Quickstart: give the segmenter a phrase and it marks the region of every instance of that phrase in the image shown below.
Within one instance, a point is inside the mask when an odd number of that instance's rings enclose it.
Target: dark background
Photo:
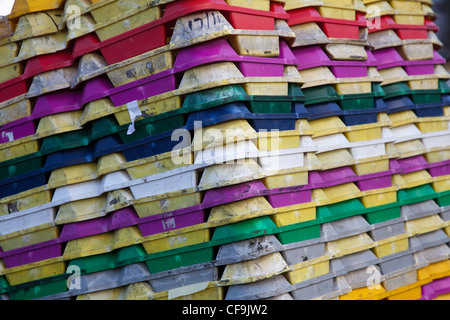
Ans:
[[[440,29],[437,35],[439,39],[443,42],[444,46],[439,52],[442,56],[448,60],[450,60],[450,0],[433,0],[433,11],[437,14],[437,18],[435,22],[439,27]],[[450,61],[448,61],[446,69],[450,71]]]

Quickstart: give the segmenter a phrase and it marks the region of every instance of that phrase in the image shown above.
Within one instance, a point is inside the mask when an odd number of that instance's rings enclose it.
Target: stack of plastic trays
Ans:
[[[384,100],[389,109],[390,131],[395,141],[387,146],[388,153],[391,154],[390,167],[396,171],[392,178],[393,185],[399,189],[397,202],[402,212],[400,219],[395,219],[389,222],[400,221],[390,226],[390,235],[403,237],[398,241],[392,242],[390,254],[381,256],[383,261],[356,271],[345,276],[354,289],[340,299],[420,299],[421,287],[433,278],[423,276],[425,268],[448,260],[448,235],[444,232],[448,223],[445,216],[446,206],[448,173],[446,169],[448,162],[448,147],[442,139],[448,135],[446,101],[446,83],[439,79],[446,79],[446,74],[440,71],[444,60],[432,49],[429,61],[418,57],[406,61],[401,58],[414,44],[417,55],[422,44],[432,46],[438,42],[433,32],[435,26],[430,22],[423,26],[400,25],[399,21],[406,25],[405,19],[413,19],[412,16],[397,16],[408,1],[393,1],[389,2],[365,2],[368,12],[380,14],[372,22],[375,26],[370,30],[369,39],[374,46],[373,53],[379,64],[378,68],[383,78],[382,87],[386,94]],[[435,87],[430,90],[410,90],[406,83],[418,87],[434,80]],[[401,65],[412,73],[399,78],[396,70]],[[413,35],[421,28],[425,35],[422,40],[412,40]],[[376,273],[381,276],[378,286],[369,286]],[[400,87],[405,85],[411,96],[400,94]],[[370,234],[378,238],[386,229],[381,228],[377,233]],[[429,76],[424,70],[426,64],[432,66]],[[421,19],[428,15],[431,10],[425,10],[426,14],[421,11]],[[387,246],[381,246],[378,250],[389,251]],[[412,2],[414,6],[422,6],[421,2]],[[394,18],[398,24],[394,28]],[[397,252],[393,251],[394,243]],[[441,141],[437,145],[432,142]]]
[[[23,158],[11,157],[2,164],[8,171],[7,182],[18,186],[13,190],[3,189],[2,207],[4,211],[2,259],[5,266],[2,271],[11,287],[5,289],[11,298],[76,297],[85,298],[107,286],[130,285],[124,274],[134,274],[133,279],[151,280],[157,297],[173,297],[166,291],[201,281],[218,279],[216,267],[211,263],[219,246],[232,241],[263,235],[263,225],[274,233],[282,232],[264,215],[288,211],[282,200],[279,208],[272,208],[264,196],[287,193],[297,195],[296,187],[302,189],[305,178],[304,152],[316,152],[307,138],[311,135],[294,132],[296,119],[305,119],[307,114],[302,108],[300,82],[293,57],[284,41],[295,37],[279,17],[288,18],[276,2],[265,11],[238,7],[233,9],[225,3],[179,1],[176,5],[164,5],[166,17],[164,28],[171,29],[169,21],[174,24],[173,33],[169,44],[135,57],[107,57],[102,50],[106,40],[87,47],[99,49],[106,62],[87,55],[79,59],[75,77],[69,89],[39,95],[41,106],[60,106],[66,104],[81,111],[76,123],[82,126],[75,132],[58,133],[43,140],[39,150]],[[238,230],[236,237],[222,236],[231,220],[220,211],[227,205],[245,208],[246,204],[237,203],[246,185],[239,184],[264,177],[267,186],[260,182],[255,191],[244,195],[267,210],[251,210],[233,221],[244,220],[245,226],[232,226]],[[221,140],[216,135],[217,129],[238,142],[232,145],[229,161],[257,150],[251,158],[234,166],[225,165],[211,166],[217,160],[200,156],[210,153],[220,160],[221,145],[213,148],[209,142]],[[174,164],[170,150],[180,142],[171,140],[172,132],[176,128],[192,134],[194,148],[187,150],[182,162]],[[217,9],[224,10],[235,25],[247,21],[239,15],[253,15],[273,25],[268,31],[235,29]],[[285,190],[269,151],[282,149],[283,173],[297,175],[291,190]],[[66,281],[72,266],[83,266],[82,290],[67,292]],[[207,190],[237,184],[222,204],[207,196]],[[211,133],[194,130],[195,120],[202,120],[206,126],[217,125],[210,141]],[[272,129],[280,130],[281,146],[272,144]],[[100,284],[91,282],[102,271],[109,280]],[[44,176],[34,185],[22,185],[20,181],[28,181],[36,176]],[[35,106],[31,118],[41,118],[45,111]],[[213,285],[213,294],[220,298],[224,287]],[[134,75],[133,69],[145,64],[144,74]],[[142,117],[133,118],[133,105],[140,109]],[[31,171],[26,163],[38,161],[37,169]],[[202,12],[184,16],[188,7]],[[83,11],[83,17],[93,13],[94,5]],[[268,40],[252,49],[252,41]],[[306,201],[308,191],[293,203]],[[203,28],[207,26],[214,28],[205,36]],[[272,96],[266,96],[268,83],[271,87]],[[197,60],[186,60],[186,56],[193,57],[197,52]],[[92,33],[81,40],[92,40]],[[264,218],[249,221],[256,215]],[[189,266],[209,262],[206,266]],[[137,27],[130,32],[143,31]],[[152,60],[157,53],[164,53]]]
[[[437,26],[432,22],[433,16],[429,4],[417,1],[387,1],[380,4],[371,4],[375,6],[380,6],[376,16],[372,16],[373,26],[369,34],[369,40],[374,46],[373,53],[379,62],[378,69],[383,78],[382,87],[386,94],[385,101],[391,113],[407,110],[414,110],[418,116],[422,117],[438,115],[442,115],[442,107],[447,104],[448,92],[445,82],[449,77],[443,66],[446,62],[437,52],[443,45],[436,36]],[[409,16],[404,15],[405,10],[412,12]]]
[[[364,5],[359,1],[342,2],[332,1],[308,2],[288,1],[285,7],[290,15],[289,24],[297,37],[291,49],[299,61],[299,71],[305,83],[301,88],[306,97],[305,106],[310,113],[309,126],[313,133],[312,139],[318,150],[316,155],[320,168],[309,173],[312,186],[312,201],[315,203],[321,236],[315,239],[293,242],[286,245],[284,254],[290,257],[292,272],[288,274],[292,289],[290,295],[295,299],[335,299],[353,289],[344,275],[351,271],[339,258],[376,247],[383,242],[369,236],[367,232],[376,227],[375,223],[387,221],[400,216],[400,208],[397,203],[396,187],[392,185],[391,177],[395,172],[389,165],[390,155],[387,151],[387,145],[393,141],[390,125],[382,99],[383,93],[379,86],[381,79],[376,68],[377,63],[372,54],[367,39],[367,25]],[[387,236],[385,242],[397,240]],[[301,260],[305,255],[309,259]]]

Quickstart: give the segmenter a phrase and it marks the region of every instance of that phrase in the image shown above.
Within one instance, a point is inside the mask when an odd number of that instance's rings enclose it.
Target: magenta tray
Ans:
[[[433,280],[432,282],[422,286],[422,297],[418,300],[432,300],[436,298],[441,295],[445,294],[450,293],[450,277],[440,278],[442,279]]]
[[[96,50],[100,50],[108,64],[113,64],[152,50],[167,44],[167,39],[170,35],[177,19],[184,16],[197,12],[220,11],[227,19],[235,29],[274,30],[275,23],[275,19],[280,19],[287,20],[289,16],[284,10],[282,5],[277,3],[271,3],[270,11],[258,10],[229,5],[223,0],[185,0],[171,2],[166,4],[163,17],[137,28],[128,31],[110,39],[90,45]],[[122,49],[127,47],[127,51]]]
[[[113,87],[108,78],[104,77],[98,77],[86,82],[82,88],[78,89],[67,89],[54,92],[40,96],[36,99],[32,114],[0,126],[0,143],[4,143],[31,135],[35,134],[37,125],[36,121],[43,117],[59,113],[71,111],[80,110],[88,103],[108,96],[110,91]]]
[[[176,90],[184,71],[205,64],[214,62],[227,61],[236,62],[237,66],[245,77],[255,76],[276,77],[282,77],[284,74],[284,65],[297,65],[297,61],[293,55],[288,45],[282,41],[280,43],[280,56],[272,58],[259,57],[239,56],[223,38],[215,40],[179,50],[175,63],[173,68],[149,76],[114,88],[109,91],[109,95],[114,105],[119,106],[123,105],[135,100],[140,100],[171,91]]]
[[[423,155],[420,155],[402,159],[391,159],[391,165],[394,161],[401,169],[401,173],[404,174],[408,173],[422,170],[426,170],[434,177],[446,175],[450,174],[450,160],[442,161],[443,162],[429,163],[427,162]]]
[[[292,49],[292,52],[298,61],[298,70],[303,70],[323,66],[328,66],[335,76],[339,78],[354,77],[367,77],[367,67],[378,66],[378,62],[370,50],[366,50],[368,57],[366,61],[345,61],[331,60],[320,46],[307,46],[305,47],[297,47]]]
[[[408,61],[404,60],[395,48],[391,47],[391,48],[382,49],[374,51],[373,50],[373,54],[378,62],[379,62],[378,69],[379,70],[396,67],[403,67],[408,74],[409,75],[413,75],[434,74],[434,65],[445,64],[446,60],[435,50],[433,59],[429,60],[424,60]]]

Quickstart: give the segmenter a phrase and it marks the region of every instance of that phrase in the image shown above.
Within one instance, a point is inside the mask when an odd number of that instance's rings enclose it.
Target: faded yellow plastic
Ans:
[[[300,148],[300,135],[288,135],[283,133],[277,132],[270,132],[269,130],[268,135],[260,135],[257,142],[257,146],[260,151],[268,151],[288,149],[296,148]]]
[[[306,185],[308,182],[308,174],[307,170],[302,172],[295,172],[267,177],[262,180],[265,186],[269,189],[297,186]]]
[[[111,24],[103,28],[96,29],[96,33],[101,41],[104,41],[146,24],[161,18],[162,14],[162,9],[159,7],[153,7],[138,13],[134,15],[130,16],[125,19]]]
[[[263,178],[266,175],[260,166],[252,159],[246,159],[243,163],[215,165],[205,168],[198,187],[199,190],[207,190],[213,188],[221,187],[245,182]]]
[[[330,264],[329,260],[320,262],[290,271],[288,271],[285,275],[286,278],[292,285],[298,283],[313,279],[324,275],[328,274],[330,270]]]
[[[390,114],[389,117],[392,123],[392,127],[394,127],[408,124],[412,123],[416,123],[418,120],[418,118],[414,112],[410,110],[407,111],[406,111]]]
[[[446,178],[441,178],[444,180],[437,181],[432,183],[431,185],[435,191],[436,192],[444,192],[450,190],[450,181],[447,175]]]
[[[82,128],[79,124],[82,112],[80,111],[74,111],[72,112],[67,112],[59,114],[49,116],[41,118],[39,122],[38,128],[36,130],[36,137],[43,138],[48,136],[71,131],[81,130]]]
[[[48,183],[48,185],[54,188],[61,186],[68,185],[90,180],[97,178],[97,163],[87,163],[85,164],[75,165],[55,170],[51,173]]]
[[[160,114],[171,111],[181,108],[182,103],[180,95],[168,98],[146,104],[144,99],[142,103],[138,103],[143,116],[138,118],[135,120],[139,121],[145,118],[151,117]],[[114,114],[119,124],[122,125],[131,123],[131,119],[127,108],[124,108],[124,110],[120,112]]]
[[[115,113],[117,110],[109,98],[104,98],[90,102],[84,106],[83,113],[80,120],[80,124],[83,125],[89,122]]]
[[[65,224],[77,222],[86,220],[93,219],[100,217],[105,216],[106,202],[106,196],[100,196],[100,197],[85,199],[86,200],[73,201],[69,203],[60,206],[55,220],[55,224]]]
[[[153,74],[158,73],[173,67],[174,59],[174,53],[170,51],[160,53],[149,56],[144,55],[138,56],[139,60],[136,58],[129,59],[126,63],[118,63],[116,68],[111,71],[107,72],[107,75],[115,87],[149,76]]]
[[[20,43],[7,43],[9,44],[0,45],[0,63],[3,65],[11,64],[14,57],[15,59],[19,53],[20,47]],[[6,77],[6,75],[2,75],[2,77]]]
[[[0,83],[2,83],[20,76],[22,75],[24,70],[23,65],[22,63],[13,63],[15,64],[10,64],[6,66],[0,68]]]
[[[333,203],[345,201],[354,198],[359,194],[360,194],[360,191],[354,183],[346,183],[342,184],[322,189],[323,193],[327,200],[325,201],[328,203]]]
[[[195,130],[192,143],[194,151],[198,151],[207,147],[225,147],[228,143],[248,140],[256,138],[256,130],[245,120],[235,120],[229,121],[208,127]]]
[[[440,131],[448,130],[449,129],[449,125],[448,120],[444,119],[441,122],[438,118],[434,121],[426,121],[418,122],[416,125],[419,130],[423,133],[435,132]]]
[[[188,207],[197,205],[201,203],[202,199],[201,193],[194,193],[172,197],[151,201],[135,201],[133,205],[139,217],[145,217],[172,211]]]
[[[230,62],[219,62],[217,63],[207,64],[189,69],[185,72],[179,86],[179,89],[192,90],[208,83],[224,81],[224,80],[232,78],[243,78],[242,74],[234,63]]]
[[[57,11],[58,15],[52,14],[49,12],[38,12],[25,15],[20,17],[14,33],[13,39],[16,41],[23,40],[27,38],[36,37],[54,33],[58,31],[57,22],[52,19],[59,17],[57,15],[61,16],[61,11]]]
[[[229,42],[238,55],[248,56],[271,57],[278,57],[280,53],[279,42],[279,36],[259,36],[257,37],[249,35],[237,35],[229,38]]]
[[[309,125],[310,127],[314,133],[314,137],[340,132],[344,132],[348,130],[348,128],[342,121],[339,117],[332,116],[334,117],[326,117],[321,119],[309,121]]]
[[[393,203],[397,201],[397,194],[395,186],[394,188],[387,188],[391,190],[394,189],[394,191],[389,191],[381,193],[377,193],[375,194],[362,196],[360,199],[361,203],[367,208],[375,207],[378,206],[386,204]]]
[[[271,95],[276,96],[287,96],[288,94],[288,84],[286,83],[274,83],[276,82],[270,83],[271,82],[265,83],[254,83],[250,82],[252,83],[245,83],[242,85],[244,89],[248,95],[266,95],[269,91]]]
[[[327,53],[330,57],[330,59],[337,60],[363,61],[367,60],[368,56],[365,50],[365,46],[355,44],[347,43],[331,43],[325,45],[325,49]],[[368,68],[368,72],[371,70]],[[367,82],[365,82],[365,83],[367,87]]]
[[[344,149],[338,149],[340,150],[335,150],[318,154],[316,155],[318,159],[323,167],[324,170],[339,167],[351,165],[354,163],[354,159],[351,155],[348,150]]]
[[[396,253],[408,250],[409,246],[409,242],[408,238],[403,238],[405,239],[401,239],[390,242],[373,247],[372,250],[377,257],[380,258]]]
[[[146,163],[142,162],[142,164],[136,163],[135,165],[127,167],[127,171],[131,178],[132,179],[136,179],[156,174],[183,167],[187,165],[193,164],[193,156],[191,152],[185,153],[184,162],[178,164],[173,161],[170,157],[160,160],[150,161]]]
[[[108,1],[110,2],[101,6],[92,6],[93,8],[89,11],[92,15],[98,24],[107,22],[114,19],[115,17],[120,16],[129,12],[133,12],[134,9],[142,7],[150,2],[147,0],[129,0],[127,1]],[[94,4],[100,1],[90,1]]]
[[[437,78],[435,79],[424,79],[407,81],[407,83],[411,90],[438,90],[439,88],[439,79]]]
[[[432,215],[430,216],[421,218],[408,221],[405,222],[405,228],[408,233],[410,237],[413,236],[422,234],[437,230],[445,227],[445,222],[437,215]]]
[[[77,296],[76,300],[89,300],[99,301],[118,300],[124,300],[124,293],[122,288],[112,288],[114,289],[110,289],[83,294]]]
[[[53,192],[46,190],[15,199],[9,202],[4,203],[3,201],[0,205],[0,215],[4,215],[22,211],[23,210],[27,209],[41,205],[51,202]]]
[[[184,233],[178,233],[177,235],[169,236],[162,238],[146,241],[145,240],[142,244],[147,254],[150,254],[165,251],[188,246],[202,243],[207,242],[211,240],[211,231],[208,229],[202,229]]]
[[[350,130],[346,132],[344,132],[344,136],[351,142],[356,142],[373,140],[382,138],[382,128],[380,127],[371,127],[373,128],[368,128],[360,130]]]
[[[401,176],[403,180],[404,180],[406,185],[402,187],[410,188],[421,185],[433,182],[433,179],[429,173],[425,170],[421,170],[413,172],[402,174]]]
[[[6,275],[7,280],[11,286],[22,284],[63,274],[66,272],[67,266],[66,262],[57,261],[60,259],[51,259],[44,262],[48,264],[31,264],[23,266],[23,268],[19,267],[10,269]]]
[[[393,8],[397,10],[414,11],[418,11],[422,10],[422,3],[418,1],[410,1],[400,0],[402,1],[396,0],[390,0],[390,4]]]
[[[39,141],[29,141],[21,144],[15,145],[14,145],[4,149],[0,149],[0,159],[4,159],[2,160],[5,161],[13,159],[33,153],[34,153],[38,152],[40,148],[40,144]]]
[[[60,232],[59,227],[50,227],[52,228],[47,228],[40,230],[30,232],[26,232],[27,230],[22,231],[20,235],[12,236],[6,239],[0,240],[0,246],[4,251],[8,251],[28,246],[40,243],[58,238]]]
[[[408,141],[394,144],[397,151],[400,155],[400,157],[405,158],[421,154],[425,152],[426,150],[425,146],[423,144],[420,140],[410,140],[412,141]]]
[[[313,207],[301,208],[282,212],[271,215],[271,219],[278,227],[290,225],[303,222],[310,221],[316,219],[316,206],[311,206]]]
[[[224,300],[225,294],[225,288],[220,286],[216,286],[212,284],[205,289],[194,293],[187,293],[181,296],[171,299],[176,301],[179,300],[212,300],[210,301],[219,300]],[[159,294],[155,294],[155,300],[168,300],[169,297],[166,291]]]
[[[406,60],[410,60],[414,61],[418,60],[433,59],[433,53],[434,55],[433,46],[431,43],[419,43],[417,44],[409,44],[398,47],[398,52],[402,57],[402,58]]]
[[[366,233],[362,233],[357,235],[344,238],[333,241],[327,243],[327,248],[330,253],[336,256],[340,256],[347,255],[361,251],[366,250],[373,246],[374,242]]]
[[[440,151],[428,152],[423,155],[429,164],[430,163],[434,163],[448,160],[450,157],[450,150],[438,150]]]
[[[154,293],[153,289],[152,288],[148,282],[136,282],[126,286],[124,297],[124,300],[134,300],[132,301],[141,300],[148,300],[152,298]]]
[[[53,53],[58,51],[63,50],[67,47],[67,40],[65,31],[59,31],[49,35],[27,39],[22,42],[21,48],[18,57],[19,59],[24,60],[29,59],[35,56]]]
[[[126,163],[126,158],[120,153],[112,153],[110,154],[102,157],[98,160],[97,165],[97,173],[99,176],[103,175],[120,170]]]
[[[220,282],[227,286],[251,283],[270,278],[289,270],[289,267],[279,252],[275,252],[258,258],[241,262],[230,264],[225,266]]]
[[[149,300],[153,298],[154,294],[153,290],[148,282],[137,282],[129,285],[116,288],[93,292],[76,296],[78,300]]]
[[[304,80],[305,84],[302,88],[304,88],[322,85],[331,84],[337,83],[337,80],[333,74],[328,67],[317,67],[298,71]]]
[[[115,190],[107,194],[107,204],[106,211],[109,212],[113,212],[131,205],[133,200],[134,200],[133,196],[129,190],[127,189],[121,189],[119,190]]]
[[[253,9],[258,10],[270,11],[270,0],[226,0],[226,3],[232,6],[236,6]]]
[[[356,18],[356,14],[355,10],[329,7],[327,7],[322,6],[317,8],[319,12],[322,17],[339,19],[348,20],[354,21]]]
[[[393,17],[395,22],[398,24],[411,25],[424,25],[425,20],[425,16],[421,16],[415,15],[416,16],[410,15],[394,15]]]
[[[343,95],[353,94],[366,93],[371,93],[372,91],[372,83],[370,82],[358,82],[356,83],[343,83],[337,84],[336,83],[335,88],[338,94]]]
[[[141,232],[138,226],[132,226],[128,227],[125,227],[118,229],[114,232],[114,240],[113,238],[114,243],[112,247],[113,251],[114,250],[134,245],[141,243],[143,241],[143,237]]]
[[[69,260],[100,254],[109,252],[112,250],[114,243],[114,236],[113,232],[104,233],[91,236],[68,241],[64,252],[63,256],[65,260]]]
[[[272,207],[267,200],[263,197],[254,197],[256,198],[247,199],[238,201],[223,205],[217,206],[212,208],[208,219],[208,223],[216,223],[221,222],[230,223],[231,220],[235,221],[245,219],[254,218],[252,217],[263,215],[267,211],[272,211]]]

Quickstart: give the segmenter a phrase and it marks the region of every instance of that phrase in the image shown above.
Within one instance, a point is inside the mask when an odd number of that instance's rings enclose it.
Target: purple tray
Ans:
[[[279,77],[284,75],[284,65],[293,65],[297,66],[297,60],[286,43],[280,41],[280,56],[274,58],[243,56],[238,56],[225,39],[218,39],[182,49],[177,53],[177,57],[172,68],[123,85],[110,90],[110,97],[115,106],[120,106],[135,100],[140,100],[177,89],[183,72],[192,68],[209,63],[224,61],[236,62],[237,66],[245,77],[255,76],[274,77]]]
[[[432,282],[422,286],[422,297],[418,300],[432,300],[441,295],[445,294],[450,293],[450,277],[447,277],[440,279],[432,281]]]
[[[11,130],[11,128],[51,115],[64,112],[79,110],[83,108],[85,104],[109,96],[109,91],[113,86],[107,77],[99,77],[88,81],[84,85],[82,89],[72,89],[58,91],[43,95],[37,98],[31,115],[18,119],[0,126],[0,131]]]
[[[147,236],[191,226],[204,223],[206,222],[206,210],[197,210],[199,211],[186,212],[175,214],[171,213],[152,216],[141,219],[138,226],[143,236]]]
[[[220,38],[179,50],[173,68],[175,72],[183,72],[187,70],[204,64],[222,61],[241,62],[282,65],[297,65],[298,63],[297,59],[293,54],[289,46],[284,41],[280,41],[280,55],[277,57],[263,57],[239,56],[225,39]]]
[[[61,233],[59,238],[36,244],[0,253],[0,257],[4,262],[6,267],[10,268],[31,263],[61,256],[63,253],[65,242],[77,239],[107,232],[137,224],[138,217],[135,211],[131,208],[126,208],[115,212],[107,216],[95,219],[69,224],[65,224],[62,228]]]
[[[450,160],[442,161],[443,162],[429,163],[427,162],[423,155],[415,156],[403,159],[396,159],[394,160],[401,169],[401,173],[404,174],[421,170],[428,170],[433,177],[446,175],[450,174]]]
[[[376,66],[378,63],[371,51],[367,50],[368,59],[364,61],[335,60],[331,60],[326,53],[322,50],[320,46],[309,46],[305,47],[292,48],[292,52],[298,61],[298,70],[310,69],[316,67],[325,66],[329,67],[336,77],[340,78],[347,77],[367,77],[367,67]]]
[[[8,142],[20,139],[35,134],[37,127],[36,123],[33,121],[30,121],[23,123],[13,127],[7,128],[3,130],[0,130],[0,144],[8,143]]]
[[[425,72],[425,70],[434,70],[434,65],[439,64],[445,64],[446,60],[435,50],[433,59],[429,60],[422,60],[410,61],[404,60],[394,47],[383,49],[374,51],[373,54],[378,62],[379,62],[378,69],[379,70],[396,67],[404,67],[406,72],[411,75],[415,72],[418,74],[424,74],[416,72]]]

